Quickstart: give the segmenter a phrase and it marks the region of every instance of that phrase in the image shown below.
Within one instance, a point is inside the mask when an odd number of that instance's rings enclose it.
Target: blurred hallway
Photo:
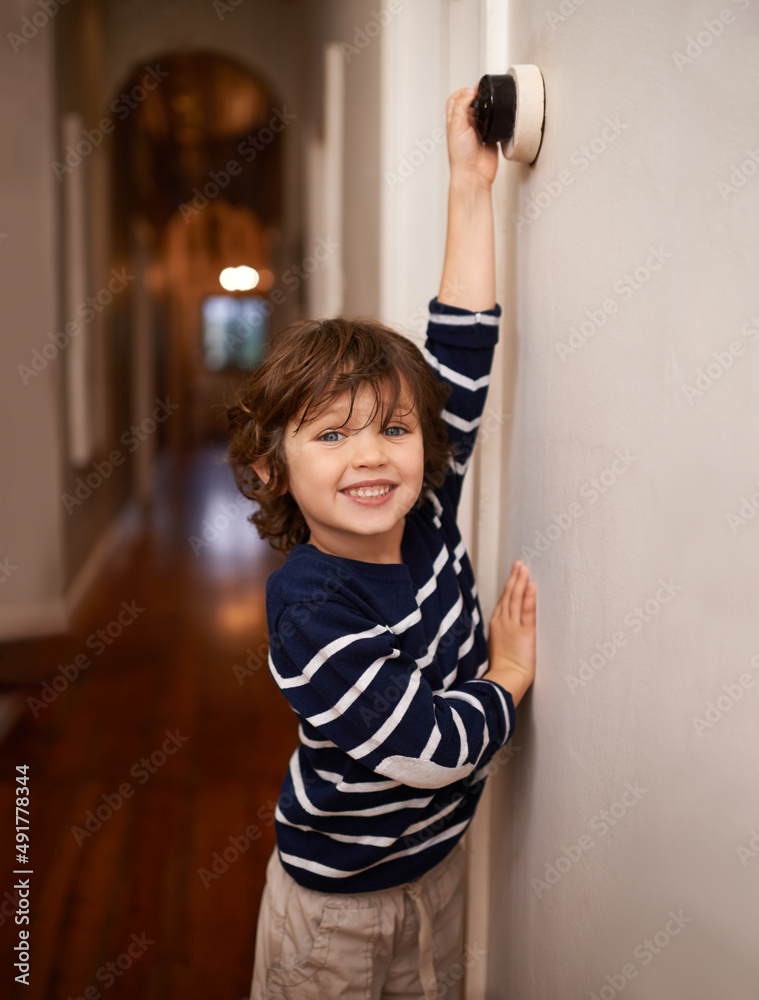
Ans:
[[[190,1000],[238,1000],[248,993],[257,910],[265,865],[274,843],[272,809],[287,760],[297,740],[295,719],[266,669],[264,599],[265,577],[281,560],[245,520],[252,506],[237,491],[221,447],[208,447],[163,475],[146,525],[112,562],[74,635],[65,643],[49,640],[23,645],[25,660],[52,685],[33,684],[22,690],[31,708],[0,747],[0,808],[5,819],[12,815],[13,787],[9,780],[17,765],[29,764],[31,808],[30,861],[34,919],[31,943],[34,970],[29,987],[10,983],[16,933],[0,935],[0,965],[5,969],[2,996],[49,1000],[96,996]],[[0,921],[11,923],[16,906],[11,838],[3,836],[0,857]],[[232,859],[242,849],[225,871],[218,855]]]
[[[398,42],[403,3],[342,0],[212,3],[208,0],[15,0],[0,11],[6,46],[0,54],[0,124],[13,140],[0,149],[0,287],[5,311],[0,353],[0,463],[7,474],[0,500],[0,957],[0,995],[52,1000],[107,997],[237,1000],[247,995],[265,864],[274,844],[273,807],[297,736],[295,719],[266,668],[264,582],[280,559],[245,520],[250,511],[223,464],[226,402],[279,328],[303,316],[372,315],[421,340],[443,253],[447,167],[444,143],[397,193],[393,177],[417,137],[443,125],[445,95],[474,76],[480,53],[479,0],[439,5],[440,45],[428,51],[440,63],[434,87],[415,88],[414,117],[386,132],[409,102],[386,58]],[[14,915],[28,902],[14,886],[16,767],[27,764],[31,789],[30,900],[30,986],[12,982],[20,934]],[[416,182],[424,185],[427,208],[411,193]],[[436,250],[417,253],[412,233]],[[402,32],[422,37],[410,15]]]

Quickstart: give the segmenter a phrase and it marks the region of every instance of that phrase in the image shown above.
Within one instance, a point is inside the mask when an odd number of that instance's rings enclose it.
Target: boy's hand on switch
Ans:
[[[474,126],[474,110],[469,107],[477,92],[475,88],[462,88],[449,96],[446,107],[447,137],[448,151],[452,182],[459,177],[469,180],[485,181],[488,185],[492,185],[498,166],[498,147],[495,143],[483,144]]]
[[[536,587],[534,581],[529,581],[529,574],[526,564],[516,560],[491,618],[488,643],[490,658],[490,668],[482,679],[492,680],[511,692],[515,707],[534,681],[536,654],[535,650],[536,632]]]

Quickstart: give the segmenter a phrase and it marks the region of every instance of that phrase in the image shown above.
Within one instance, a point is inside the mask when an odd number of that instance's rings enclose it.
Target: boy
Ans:
[[[277,845],[269,860],[257,935],[251,998],[372,998],[456,997],[461,966],[464,851],[461,843],[484,785],[488,762],[513,732],[516,706],[534,678],[536,593],[525,566],[514,563],[485,640],[474,578],[455,520],[461,486],[485,400],[498,324],[491,187],[497,168],[497,147],[481,145],[468,108],[475,92],[467,87],[450,96],[447,107],[448,151],[451,171],[446,251],[440,294],[432,302],[424,357],[409,340],[373,321],[338,319],[292,324],[275,339],[271,352],[229,412],[232,434],[230,457],[241,490],[260,505],[252,518],[261,535],[288,552],[286,563],[266,583],[271,672],[298,716],[300,744],[292,756],[275,815]]]

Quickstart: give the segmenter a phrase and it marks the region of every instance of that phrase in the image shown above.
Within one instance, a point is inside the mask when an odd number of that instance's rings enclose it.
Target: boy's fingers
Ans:
[[[518,579],[519,564],[515,561],[512,568],[501,595],[497,602],[493,613],[493,617],[509,617],[513,591]]]
[[[496,610],[500,613],[508,613],[510,603],[513,589],[518,577],[518,564],[515,562],[512,567],[512,569],[504,587],[501,597],[497,603]]]
[[[524,566],[519,573],[513,588],[511,598],[509,609],[510,617],[518,623],[521,618],[522,607],[524,595],[529,576],[526,566]]]
[[[530,581],[530,585],[526,588],[522,606],[521,620],[523,625],[530,626],[534,625],[536,613],[536,586],[534,581]]]
[[[446,117],[449,122],[455,112],[457,105],[462,99],[463,90],[459,90],[450,95],[447,101],[446,108]]]
[[[461,120],[462,124],[469,122],[469,106],[476,92],[473,88],[463,88],[450,95],[448,100],[446,110],[446,120],[449,125],[456,121]]]
[[[466,96],[471,101],[476,93],[476,89],[467,87],[463,88],[460,88],[449,96],[448,101],[449,104],[453,103],[459,100],[463,100]]]

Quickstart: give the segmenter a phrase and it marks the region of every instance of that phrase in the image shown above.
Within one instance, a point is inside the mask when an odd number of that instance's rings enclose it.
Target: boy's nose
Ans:
[[[362,431],[354,437],[354,445],[351,463],[355,466],[365,466],[376,467],[386,464],[386,453],[376,432],[367,434]]]

